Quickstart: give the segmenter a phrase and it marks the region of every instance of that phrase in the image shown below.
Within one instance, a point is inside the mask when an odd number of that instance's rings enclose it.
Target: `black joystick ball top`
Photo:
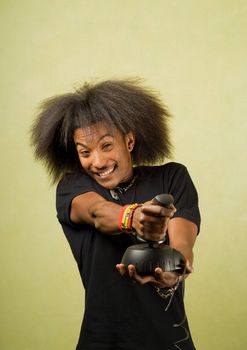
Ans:
[[[169,208],[173,205],[174,201],[174,199],[172,195],[170,194],[160,194],[156,196],[155,197],[152,201],[153,204],[162,206],[168,208]]]
[[[124,254],[122,259],[122,263],[126,266],[130,265],[134,265],[138,274],[144,276],[153,274],[156,267],[160,267],[163,271],[170,272],[175,272],[180,275],[184,274],[185,270],[185,260],[183,255],[178,251],[165,244],[158,244],[160,245],[150,247],[149,243],[140,243],[142,244],[133,245],[127,248]]]
[[[178,251],[165,244],[160,244],[154,241],[147,241],[147,243],[143,243],[130,246],[125,252],[122,259],[122,263],[126,266],[130,265],[134,265],[136,269],[137,273],[143,276],[152,274],[156,267],[160,267],[163,271],[170,272],[175,272],[182,275],[185,271],[186,262],[184,256]],[[155,197],[152,201],[153,204],[163,206],[169,208],[173,204],[174,200],[172,195],[168,194],[160,194]]]

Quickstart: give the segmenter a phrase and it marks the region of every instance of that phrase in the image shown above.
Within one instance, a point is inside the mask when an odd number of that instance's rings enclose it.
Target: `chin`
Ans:
[[[110,190],[116,188],[118,186],[119,182],[120,181],[112,180],[107,180],[96,178],[98,179],[94,178],[96,182],[106,189]]]

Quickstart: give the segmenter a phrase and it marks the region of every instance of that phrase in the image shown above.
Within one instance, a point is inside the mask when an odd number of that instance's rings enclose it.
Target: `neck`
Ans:
[[[137,175],[132,174],[135,176],[132,176],[132,178],[125,182],[119,184],[116,188],[117,189],[123,192],[125,192],[135,183],[137,176]]]

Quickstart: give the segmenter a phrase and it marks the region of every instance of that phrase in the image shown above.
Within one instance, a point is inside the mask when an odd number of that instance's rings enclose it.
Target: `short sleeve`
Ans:
[[[187,219],[191,221],[197,225],[199,234],[201,220],[198,202],[198,196],[197,191],[186,167],[183,165],[175,163],[171,163],[167,170],[169,172],[168,177],[169,181],[168,188],[169,193],[173,195],[174,199],[174,204],[177,210],[173,217],[182,217]]]
[[[95,191],[93,182],[91,178],[85,173],[81,172],[80,174],[66,174],[62,180],[58,184],[56,192],[56,201],[57,217],[59,222],[75,226],[70,219],[70,213],[71,203],[73,199],[77,196],[88,192]]]

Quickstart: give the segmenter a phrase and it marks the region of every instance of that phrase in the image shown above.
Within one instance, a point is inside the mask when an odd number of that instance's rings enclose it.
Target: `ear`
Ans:
[[[130,131],[129,133],[125,135],[126,143],[127,147],[130,152],[132,152],[133,149],[135,144],[135,134],[134,136],[133,132]]]

